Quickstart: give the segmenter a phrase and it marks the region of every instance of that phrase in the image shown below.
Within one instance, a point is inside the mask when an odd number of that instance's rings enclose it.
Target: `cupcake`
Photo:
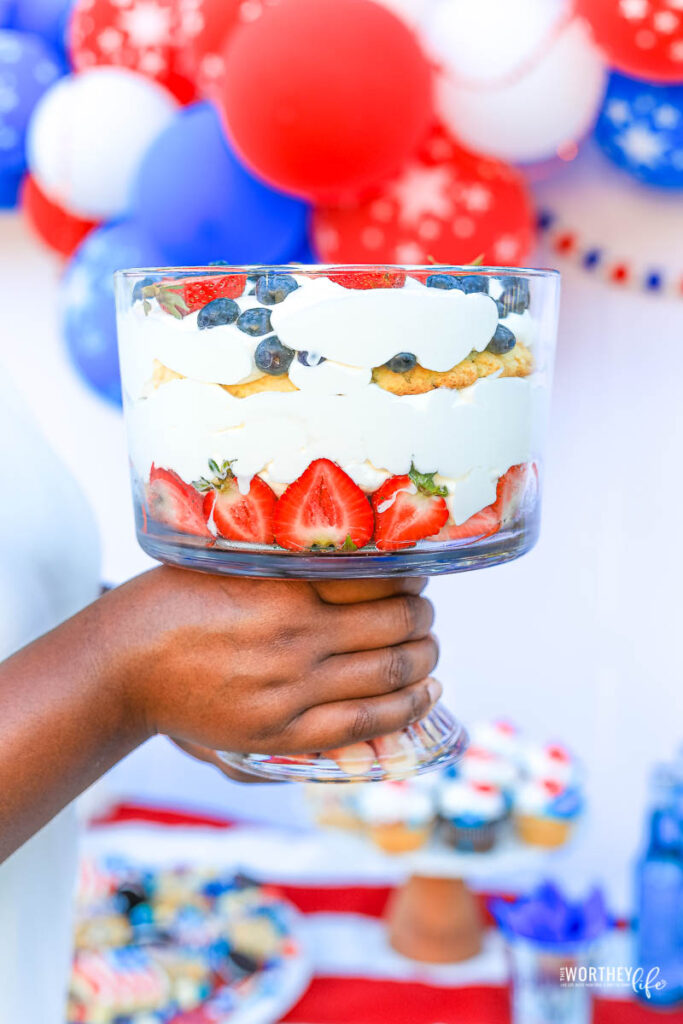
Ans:
[[[413,851],[423,846],[430,836],[435,818],[434,796],[425,788],[406,781],[394,782],[373,782],[360,787],[356,799],[357,812],[371,840],[386,853],[395,854]]]
[[[569,838],[574,824],[582,809],[582,796],[577,785],[566,786],[554,779],[541,779],[533,778],[522,783],[514,795],[514,818],[517,834],[522,841],[530,845],[550,848],[562,846]]]
[[[523,774],[531,778],[554,781],[566,788],[577,781],[578,772],[576,762],[571,753],[562,744],[539,744],[531,743],[525,745],[521,752],[520,762]]]
[[[441,821],[441,834],[446,843],[463,852],[485,852],[493,848],[499,836],[502,824],[507,816],[507,805],[503,793],[493,785],[456,778],[445,782],[438,796],[438,808]]]
[[[514,761],[518,759],[520,750],[520,734],[516,726],[507,720],[499,719],[499,720],[475,723],[469,730],[472,746],[486,750],[502,758]]]
[[[460,762],[457,769],[457,776],[471,782],[490,784],[501,791],[509,802],[513,792],[519,780],[519,773],[516,763],[510,759],[478,745],[471,745]]]

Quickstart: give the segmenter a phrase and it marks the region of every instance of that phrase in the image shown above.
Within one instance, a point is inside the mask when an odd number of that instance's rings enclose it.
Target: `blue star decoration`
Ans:
[[[683,85],[655,85],[614,72],[611,76],[603,105],[595,130],[596,139],[607,156],[617,165],[645,184],[672,189],[683,188]]]

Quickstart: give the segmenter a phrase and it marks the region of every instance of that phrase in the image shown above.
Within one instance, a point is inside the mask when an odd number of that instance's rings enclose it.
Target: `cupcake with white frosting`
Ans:
[[[471,782],[489,784],[502,791],[508,801],[512,794],[519,781],[519,771],[516,763],[507,757],[501,756],[481,746],[471,745],[458,765],[457,776]]]
[[[530,845],[551,848],[562,846],[569,839],[575,823],[581,812],[583,803],[581,791],[576,784],[566,786],[554,779],[529,778],[520,785],[515,794],[514,801],[514,818],[517,834],[522,841]]]
[[[356,811],[370,839],[385,852],[395,854],[409,852],[420,848],[426,843],[431,833],[435,818],[435,809],[433,795],[429,790],[406,781],[394,782],[373,782],[359,787],[356,796]]]
[[[511,761],[518,761],[521,743],[519,730],[513,723],[506,719],[493,720],[475,723],[469,729],[472,747],[483,749]]]
[[[520,750],[520,763],[523,774],[533,779],[552,780],[565,788],[577,782],[578,778],[578,770],[576,760],[567,748],[561,744],[557,743],[540,744],[536,743],[527,743]]]
[[[441,821],[441,835],[446,843],[463,852],[485,852],[493,848],[500,834],[501,828],[507,816],[507,804],[502,791],[491,784],[456,778],[445,781],[438,795],[438,810]]]

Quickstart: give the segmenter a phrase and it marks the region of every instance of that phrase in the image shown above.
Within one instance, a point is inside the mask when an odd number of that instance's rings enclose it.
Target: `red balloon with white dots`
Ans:
[[[603,50],[610,64],[624,73],[656,82],[683,82],[683,5],[680,0],[575,0],[576,13],[584,17],[591,25],[596,41]]]

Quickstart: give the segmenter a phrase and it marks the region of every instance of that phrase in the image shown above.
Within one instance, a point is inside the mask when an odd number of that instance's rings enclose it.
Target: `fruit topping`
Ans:
[[[414,354],[406,352],[401,352],[393,357],[385,364],[388,369],[396,373],[404,373],[413,369],[417,364],[417,358]]]
[[[445,533],[450,540],[481,538],[495,534],[502,526],[512,521],[516,516],[526,488],[531,478],[531,473],[535,471],[535,467],[524,464],[512,466],[497,482],[496,501],[471,517],[464,524],[447,526]]]
[[[209,468],[213,476],[209,478],[202,478],[194,483],[197,490],[204,493],[203,512],[205,519],[213,522],[219,535],[225,539],[262,544],[273,544],[273,514],[276,502],[276,496],[266,482],[257,476],[252,477],[247,494],[242,493],[232,470],[230,461],[225,461],[219,466],[215,460],[209,460]]]
[[[181,532],[202,536],[211,537],[210,532],[206,524],[202,509],[202,497],[192,485],[186,483],[174,471],[156,467],[153,463],[150,472],[149,482],[146,491],[147,506],[150,517]]]
[[[150,277],[145,277],[137,282],[134,286],[131,298],[131,304],[143,300],[143,289],[154,284],[154,279]]]
[[[492,338],[487,347],[488,351],[494,354],[501,355],[511,350],[516,345],[516,338],[512,331],[503,324],[498,324]]]
[[[282,274],[268,273],[257,280],[255,293],[258,301],[266,305],[274,305],[283,301],[286,296],[298,288],[298,284],[292,275]]]
[[[246,282],[246,275],[205,275],[189,274],[185,277],[169,279],[148,285],[141,289],[145,314],[151,311],[151,299],[156,298],[162,309],[179,319],[205,306],[217,298],[235,298],[243,293]]]
[[[403,287],[406,277],[405,271],[376,271],[346,272],[330,270],[329,275],[330,279],[343,287],[356,290],[366,290],[380,288],[398,288]]]
[[[271,317],[271,310],[263,308],[253,308],[246,310],[240,314],[237,323],[237,327],[245,333],[253,337],[258,337],[272,332]]]
[[[529,283],[527,279],[515,277],[504,277],[500,282],[503,290],[497,301],[498,310],[501,317],[505,317],[510,312],[521,314],[529,307],[530,299]]]
[[[409,474],[389,478],[373,495],[372,502],[376,519],[375,543],[379,550],[398,550],[413,547],[418,541],[436,535],[445,524],[449,515],[445,499],[448,491],[434,482],[434,474],[421,474],[412,466]]]
[[[199,329],[207,329],[223,325],[228,325],[234,323],[240,315],[240,310],[238,304],[232,299],[222,297],[212,301],[202,308],[198,314],[197,325]]]
[[[309,367],[313,367],[325,362],[326,361],[325,357],[316,353],[305,351],[301,351],[297,353],[297,360],[303,365]]]
[[[350,551],[364,546],[371,539],[373,530],[373,513],[368,499],[351,478],[335,463],[327,459],[318,459],[311,463],[301,476],[288,487],[277,503],[274,516],[274,530],[276,542],[281,546],[294,551],[301,551],[319,547]]]
[[[278,337],[273,335],[260,342],[255,351],[254,358],[257,368],[267,374],[274,376],[280,376],[287,373],[294,356],[294,351],[282,345]]]
[[[460,288],[466,293],[488,293],[488,279],[482,275],[469,275],[460,279]]]
[[[430,274],[425,281],[427,287],[435,288],[443,290],[460,290],[460,280],[454,276],[446,274]]]

